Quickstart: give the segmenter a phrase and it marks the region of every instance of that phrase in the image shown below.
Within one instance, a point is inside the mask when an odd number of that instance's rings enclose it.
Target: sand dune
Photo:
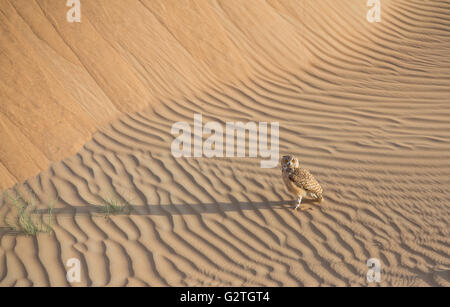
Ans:
[[[4,192],[0,197],[0,286],[137,285],[164,286],[263,286],[366,285],[367,259],[374,257],[382,262],[381,286],[450,286],[450,133],[450,20],[450,3],[446,1],[382,1],[382,23],[367,23],[365,1],[149,1],[128,1],[116,0],[84,2],[81,24],[67,24],[63,1],[0,0],[0,102],[0,174]],[[172,123],[180,121],[192,122],[194,113],[201,113],[206,121],[280,122],[280,153],[294,153],[322,184],[326,199],[321,207],[305,200],[311,211],[292,212],[292,199],[282,182],[279,168],[262,169],[258,158],[174,158],[170,152]],[[6,193],[36,199],[35,216],[47,217],[49,200],[57,199],[53,212],[54,232],[28,236],[12,233],[6,226],[16,213]],[[129,211],[105,218],[100,206],[107,197],[130,205]],[[66,279],[67,259],[80,258],[82,269],[82,282],[70,284]]]

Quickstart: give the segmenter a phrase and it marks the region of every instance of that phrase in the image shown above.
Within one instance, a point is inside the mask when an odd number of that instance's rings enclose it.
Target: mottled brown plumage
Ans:
[[[283,180],[289,192],[294,195],[297,199],[297,204],[295,209],[299,208],[301,203],[302,197],[306,196],[311,197],[321,202],[322,202],[323,198],[323,190],[319,183],[309,171],[301,167],[300,169],[298,159],[291,155],[288,155],[283,157],[281,162],[282,166],[282,174]]]
[[[290,171],[288,176],[291,181],[296,185],[301,188],[307,191],[307,192],[311,192],[317,195],[322,195],[323,190],[319,183],[317,181],[309,171],[305,169],[301,168],[297,168],[291,171]]]

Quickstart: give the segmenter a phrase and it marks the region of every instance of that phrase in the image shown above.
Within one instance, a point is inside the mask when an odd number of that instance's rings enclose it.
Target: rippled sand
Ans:
[[[374,257],[382,261],[381,286],[450,286],[450,121],[450,3],[446,1],[382,1],[382,23],[367,23],[365,1],[193,1],[113,0],[83,1],[81,24],[66,23],[64,1],[0,0],[0,186],[5,191],[0,197],[0,286],[130,285],[171,286],[233,285],[237,286],[366,285],[367,259]],[[283,185],[279,168],[261,169],[259,158],[173,158],[169,147],[174,138],[170,128],[175,121],[193,122],[193,113],[201,113],[205,121],[280,122],[280,154],[294,153],[324,187],[325,202],[319,207],[306,200],[312,210],[292,212],[292,199]],[[6,194],[14,191],[26,199],[37,199],[33,216],[47,216],[49,200],[57,199],[53,212],[53,233],[24,236],[6,228],[16,212]],[[130,210],[105,218],[100,207],[106,197],[131,205]],[[80,284],[66,281],[66,263],[69,258],[80,258],[82,276]]]

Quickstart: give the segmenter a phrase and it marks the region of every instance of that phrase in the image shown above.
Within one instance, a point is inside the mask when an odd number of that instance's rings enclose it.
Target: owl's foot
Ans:
[[[312,210],[312,208],[307,206],[304,206],[298,205],[294,207],[291,209],[295,211],[301,210],[300,211]]]
[[[299,197],[297,200],[296,206],[292,209],[296,210],[300,208],[302,210],[301,204],[302,198],[303,197]]]

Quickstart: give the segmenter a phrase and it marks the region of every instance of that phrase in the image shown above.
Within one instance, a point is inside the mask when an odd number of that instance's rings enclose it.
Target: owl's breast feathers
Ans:
[[[300,168],[297,168],[289,172],[288,177],[291,182],[296,186],[308,192],[311,192],[317,195],[317,196],[321,196],[323,192],[323,189],[314,177],[308,170]]]

